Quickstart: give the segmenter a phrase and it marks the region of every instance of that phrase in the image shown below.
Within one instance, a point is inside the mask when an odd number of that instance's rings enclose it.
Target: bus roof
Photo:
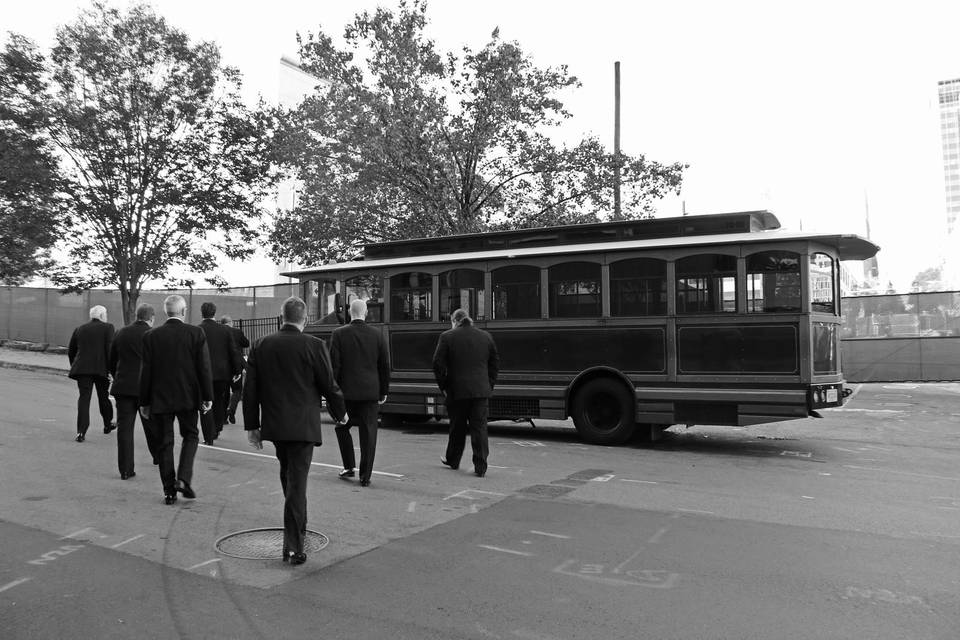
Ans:
[[[475,252],[532,247],[545,247],[638,239],[670,238],[735,233],[746,233],[780,228],[780,222],[770,211],[748,211],[743,212],[620,221],[535,228],[391,241],[365,245],[363,259],[366,260],[453,253],[467,251]]]
[[[576,253],[607,252],[648,249],[676,248],[738,244],[749,244],[806,240],[814,241],[833,247],[841,260],[864,260],[874,256],[880,248],[873,242],[854,234],[832,234],[768,230],[770,231],[691,236],[679,238],[673,236],[661,238],[621,240],[578,244],[574,243],[560,245],[510,248],[474,251],[458,251],[440,254],[407,256],[360,260],[330,264],[283,273],[286,277],[296,277],[313,273],[353,270],[368,270],[402,266],[429,265],[442,263],[505,259],[517,259]]]

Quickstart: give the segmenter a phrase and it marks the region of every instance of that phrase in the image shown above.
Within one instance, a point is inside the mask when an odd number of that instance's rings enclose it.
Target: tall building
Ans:
[[[960,222],[960,78],[938,82],[940,124],[946,199],[946,226],[948,237],[959,231],[958,226]]]

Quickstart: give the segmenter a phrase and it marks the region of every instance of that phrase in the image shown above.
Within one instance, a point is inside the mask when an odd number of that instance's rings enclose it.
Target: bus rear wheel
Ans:
[[[596,378],[585,383],[576,393],[573,399],[571,413],[576,429],[586,441],[595,444],[609,445],[622,444],[633,435],[635,427],[635,413],[633,396],[624,384],[611,378]]]

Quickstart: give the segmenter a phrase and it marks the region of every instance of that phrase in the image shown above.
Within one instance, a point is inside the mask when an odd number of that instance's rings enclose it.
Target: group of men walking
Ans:
[[[360,444],[359,484],[370,486],[376,450],[379,406],[388,399],[390,376],[389,354],[382,332],[366,324],[367,306],[363,299],[350,302],[351,322],[333,331],[329,351],[324,341],[302,333],[306,322],[306,305],[299,297],[290,297],[282,304],[280,330],[255,342],[245,364],[240,350],[250,344],[240,331],[215,320],[216,306],[208,302],[201,305],[202,322],[198,327],[185,323],[186,301],[175,294],[164,301],[165,322],[153,329],[155,310],[149,305],[139,305],[134,322],[115,333],[102,306],[92,307],[89,322],[76,329],[69,343],[70,377],[76,379],[79,391],[76,440],[83,443],[89,424],[89,403],[95,387],[106,434],[117,428],[120,478],[133,478],[133,426],[139,409],[149,451],[159,470],[166,504],[176,504],[178,494],[194,499],[193,464],[199,441],[198,418],[205,444],[212,444],[227,421],[233,424],[242,389],[244,427],[251,445],[261,450],[263,440],[274,442],[284,497],[283,561],[300,565],[306,558],[303,548],[307,519],[307,479],[314,448],[322,443],[321,425],[322,399],[333,421],[343,464],[340,478],[348,481],[358,474],[350,428],[358,427]],[[458,469],[467,434],[471,434],[474,474],[483,478],[487,469],[487,403],[497,379],[499,360],[491,335],[474,327],[468,313],[460,308],[451,315],[452,328],[441,335],[434,355],[433,368],[438,386],[445,397],[450,419],[450,431],[443,464]],[[174,466],[174,422],[176,418],[182,441],[178,463]],[[117,422],[113,423],[113,409],[107,395],[108,375],[114,379],[110,390],[117,403]]]

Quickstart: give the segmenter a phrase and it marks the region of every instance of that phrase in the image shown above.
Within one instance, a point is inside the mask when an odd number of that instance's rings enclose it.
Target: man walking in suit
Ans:
[[[306,559],[303,544],[307,521],[306,487],[314,446],[321,446],[321,397],[326,398],[328,411],[337,423],[347,420],[343,396],[334,378],[327,349],[323,341],[302,333],[306,320],[306,304],[298,297],[291,297],[284,302],[282,308],[283,325],[280,330],[257,341],[250,352],[247,364],[247,377],[243,393],[243,418],[249,441],[255,448],[262,449],[262,440],[273,441],[280,466],[280,478],[284,496],[284,528],[283,561],[301,565]]]
[[[235,424],[236,410],[242,396],[243,378],[243,371],[239,377],[232,380],[230,384],[230,392],[229,402],[227,410],[227,421],[231,424]],[[231,331],[241,355],[241,364],[245,370],[245,363],[243,360],[243,349],[250,348],[250,342],[241,329],[233,326],[233,322],[230,316],[222,316],[220,322],[224,325],[228,327]]]
[[[243,368],[241,355],[233,334],[229,328],[216,321],[216,305],[211,302],[204,302],[201,306],[202,321],[199,326],[205,334],[210,356],[213,384],[213,410],[201,415],[201,425],[205,444],[210,446],[219,435],[225,422],[231,381],[239,380]]]
[[[133,432],[139,405],[139,384],[143,336],[153,326],[155,311],[150,304],[142,304],[137,307],[135,322],[120,329],[116,334],[111,346],[109,360],[109,367],[113,380],[111,391],[117,406],[117,431],[118,465],[121,478],[125,480],[135,476],[134,463],[134,441]],[[149,451],[156,462],[157,454],[151,431],[146,423],[148,419],[141,416]]]
[[[348,423],[337,425],[335,430],[343,464],[340,478],[346,480],[354,476],[355,460],[353,440],[350,433],[350,427],[355,424],[359,429],[360,451],[360,486],[369,486],[376,449],[377,435],[378,405],[386,401],[389,386],[390,366],[386,343],[381,332],[366,324],[367,306],[365,300],[355,299],[350,304],[351,323],[333,330],[331,341],[330,353],[334,377],[343,392],[347,412],[352,420]]]
[[[172,294],[164,300],[164,309],[168,318],[165,323],[146,332],[143,338],[139,397],[141,404],[141,416],[148,418],[159,458],[159,468],[166,504],[175,504],[178,490],[186,498],[195,498],[196,494],[191,486],[194,459],[198,446],[198,410],[208,412],[212,406],[213,394],[210,360],[203,329],[184,323],[186,303],[182,296]],[[178,423],[182,441],[178,465],[175,472],[173,460],[174,441],[173,422],[175,417]]]
[[[88,322],[76,328],[70,338],[68,348],[68,359],[70,364],[69,377],[76,380],[79,392],[78,407],[76,425],[77,429],[76,442],[84,442],[86,433],[89,427],[89,406],[93,388],[96,387],[99,411],[103,420],[105,434],[109,434],[116,426],[113,422],[113,407],[110,401],[108,390],[109,385],[108,374],[109,351],[114,335],[114,326],[107,322],[107,312],[105,306],[97,305],[90,309]]]
[[[487,469],[488,445],[487,431],[488,401],[496,382],[499,365],[499,357],[494,341],[488,333],[473,326],[472,320],[464,309],[456,309],[451,316],[452,328],[441,334],[433,359],[433,368],[436,381],[445,398],[450,422],[450,429],[446,454],[441,462],[453,469],[457,469],[464,449],[466,432],[470,432],[473,455],[474,472],[479,477],[484,477]]]

